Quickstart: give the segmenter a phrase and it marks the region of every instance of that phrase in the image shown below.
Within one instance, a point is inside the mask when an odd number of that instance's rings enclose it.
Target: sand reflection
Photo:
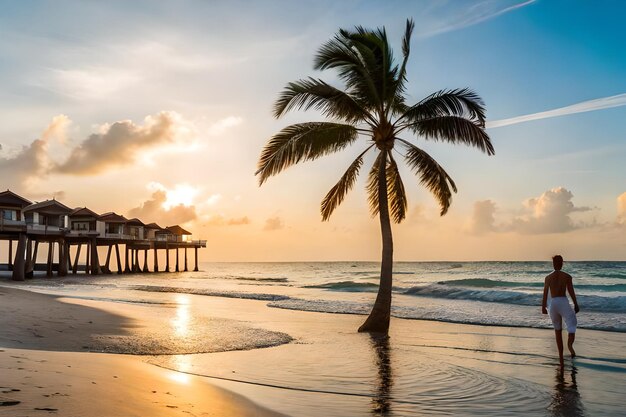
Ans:
[[[567,380],[567,372],[558,367],[556,373],[554,391],[552,395],[552,400],[549,408],[552,416],[567,417],[575,417],[584,416],[584,407],[578,389],[576,380],[577,368],[573,365],[569,374],[570,378],[569,383]]]
[[[190,372],[192,367],[191,358],[189,355],[173,355],[170,359],[172,367],[177,370],[172,372],[169,377],[173,380],[180,383],[184,384],[188,384],[190,381],[190,375],[186,374],[186,372]]]
[[[393,379],[391,365],[390,352],[389,337],[385,336],[371,335],[371,340],[372,346],[376,355],[375,360],[377,367],[377,388],[374,396],[372,400],[372,414],[378,416],[384,416],[391,412],[390,393],[393,383]]]

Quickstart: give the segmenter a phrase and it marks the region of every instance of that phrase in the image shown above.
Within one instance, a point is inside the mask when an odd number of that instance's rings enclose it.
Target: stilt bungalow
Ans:
[[[127,231],[127,226],[128,219],[121,215],[119,215],[113,212],[109,212],[101,215],[97,220],[98,231],[99,231],[101,237],[119,239],[129,238]]]
[[[9,190],[5,191],[0,193],[0,232],[6,230],[18,231],[21,229],[25,228],[25,222],[23,214],[23,209],[33,204],[32,202],[16,194]]]
[[[23,212],[27,226],[29,232],[35,233],[39,232],[44,234],[53,233],[59,234],[63,231],[69,229],[69,215],[73,210],[56,200],[52,199],[32,204],[24,208]]]
[[[97,226],[99,215],[86,207],[81,208],[77,208],[72,211],[69,216],[70,228],[70,233],[78,235],[98,235]]]
[[[129,236],[133,239],[142,240],[144,239],[145,227],[144,223],[140,220],[136,218],[128,220],[126,224],[128,229]]]
[[[59,276],[65,276],[70,271],[75,274],[80,271],[90,274],[113,273],[109,267],[114,250],[117,267],[117,273],[150,272],[148,266],[148,252],[153,249],[153,272],[158,272],[158,250],[165,250],[166,267],[164,271],[170,271],[170,251],[174,250],[176,254],[175,271],[188,271],[188,261],[187,250],[191,248],[195,250],[195,271],[198,270],[198,248],[206,248],[206,240],[192,241],[190,232],[177,225],[164,228],[155,223],[146,224],[138,218],[129,219],[112,211],[101,215],[85,207],[70,208],[55,199],[34,203],[8,190],[0,193],[0,240],[8,241],[8,263],[0,266],[0,270],[11,270],[14,281],[32,277],[35,270],[46,271],[46,276],[52,276],[54,271]],[[40,242],[46,244],[47,252],[47,260],[45,264],[36,264]],[[107,249],[106,260],[101,265],[98,252],[98,247]],[[85,265],[79,265],[81,250],[85,246]],[[184,265],[180,263],[179,249],[184,249]],[[124,254],[123,263],[119,245],[123,245]],[[71,247],[76,247],[75,256],[70,256]],[[13,244],[17,242],[16,251]]]
[[[157,232],[163,229],[163,228],[156,223],[150,223],[145,225],[144,230],[146,239],[151,240],[157,240],[156,233]]]

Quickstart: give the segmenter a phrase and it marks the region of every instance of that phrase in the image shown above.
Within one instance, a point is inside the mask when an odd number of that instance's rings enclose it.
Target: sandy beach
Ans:
[[[187,294],[128,292],[124,299],[93,296],[99,291],[72,292],[72,296],[50,295],[4,287],[0,289],[2,395],[0,414],[9,416],[46,414],[107,416],[132,415],[290,415],[294,416],[431,415],[620,415],[626,365],[622,352],[624,337],[622,333],[580,330],[577,359],[567,361],[563,375],[559,372],[551,330],[469,325],[412,320],[394,319],[389,338],[380,339],[354,332],[363,316],[294,311],[267,307],[268,302]],[[38,287],[37,291],[60,292],[56,289]]]

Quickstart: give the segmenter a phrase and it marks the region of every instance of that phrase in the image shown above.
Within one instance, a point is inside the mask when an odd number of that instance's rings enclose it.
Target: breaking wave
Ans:
[[[339,291],[354,292],[358,292],[363,291],[368,292],[377,291],[379,286],[378,284],[365,282],[343,281],[335,282],[322,284],[308,285],[304,286],[304,288],[314,288],[332,290]]]
[[[413,287],[403,291],[404,294],[416,296],[420,296],[458,300],[468,300],[534,306],[541,304],[541,294],[515,291],[499,290],[489,290],[475,289],[437,284]],[[606,297],[595,295],[578,295],[577,298],[580,306],[583,311],[595,311],[626,312],[626,296]]]

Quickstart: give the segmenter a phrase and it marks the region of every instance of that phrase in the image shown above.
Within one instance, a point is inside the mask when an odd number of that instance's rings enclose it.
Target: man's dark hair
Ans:
[[[556,255],[552,257],[553,265],[555,270],[561,270],[563,265],[563,257],[560,255]]]

